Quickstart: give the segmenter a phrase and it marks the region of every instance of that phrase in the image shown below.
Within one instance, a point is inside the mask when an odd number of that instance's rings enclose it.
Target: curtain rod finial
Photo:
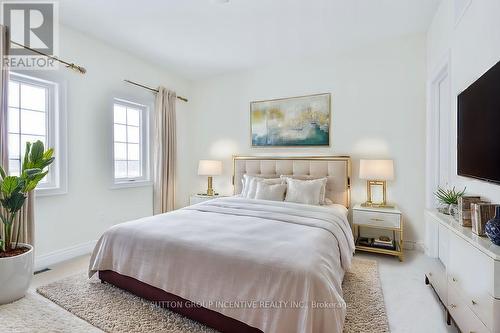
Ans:
[[[66,67],[71,69],[81,74],[85,74],[86,73],[86,69],[84,67],[76,65],[73,63],[70,64],[66,66]]]

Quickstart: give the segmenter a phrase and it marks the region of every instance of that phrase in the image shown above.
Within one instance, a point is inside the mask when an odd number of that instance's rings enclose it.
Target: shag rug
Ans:
[[[106,332],[177,332],[190,332],[203,333],[216,331],[168,310],[160,308],[147,301],[107,284],[102,284],[95,278],[88,280],[83,273],[36,289],[39,293],[85,321]],[[343,284],[344,298],[347,304],[347,315],[344,332],[348,333],[369,332],[389,332],[389,328],[378,270],[377,261],[354,258],[354,262],[350,271],[346,273]],[[42,328],[57,324],[61,320],[60,313],[46,308],[46,314],[37,319],[40,326],[40,331],[48,332]],[[27,308],[25,314],[37,313],[40,308],[34,304],[37,311],[31,311],[35,308]],[[32,298],[28,298],[19,302],[33,302]],[[11,328],[10,332],[16,332],[15,328]],[[49,332],[58,332],[56,328]],[[70,326],[66,331],[72,331]],[[0,306],[0,318],[2,313]]]

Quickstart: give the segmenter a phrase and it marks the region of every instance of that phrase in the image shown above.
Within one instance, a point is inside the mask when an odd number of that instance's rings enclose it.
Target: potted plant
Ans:
[[[457,212],[458,199],[465,194],[466,188],[461,191],[456,191],[455,187],[451,188],[445,188],[438,186],[437,190],[434,194],[441,205],[438,209],[441,213],[452,215],[453,212]]]
[[[53,153],[53,149],[44,150],[44,145],[40,140],[33,143],[27,143],[20,176],[9,176],[0,166],[0,204],[3,209],[0,210],[0,218],[4,237],[1,241],[0,254],[0,304],[9,303],[23,297],[30,284],[33,273],[33,246],[19,242],[20,224],[15,222],[17,215],[22,208],[27,198],[28,193],[35,189],[38,183],[45,177],[48,172],[48,167],[54,160]],[[12,239],[13,231],[16,227],[16,239]]]

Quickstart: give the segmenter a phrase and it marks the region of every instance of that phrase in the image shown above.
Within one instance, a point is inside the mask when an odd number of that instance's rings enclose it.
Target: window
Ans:
[[[43,142],[46,148],[51,147],[55,149],[56,159],[54,163],[50,166],[48,175],[40,182],[37,188],[37,192],[42,193],[50,193],[45,190],[61,189],[61,185],[60,178],[61,154],[57,140],[60,135],[58,125],[60,125],[58,107],[58,85],[55,83],[14,73],[11,73],[9,82],[8,117],[9,173],[12,175],[19,175],[21,170],[22,162],[25,152],[26,142],[33,142],[39,140]]]
[[[129,184],[133,182],[149,181],[148,144],[148,108],[143,105],[115,98],[113,108],[113,171],[115,184]]]

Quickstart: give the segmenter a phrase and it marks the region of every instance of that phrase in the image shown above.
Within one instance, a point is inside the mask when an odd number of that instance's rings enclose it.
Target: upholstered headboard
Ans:
[[[308,176],[315,177],[327,177],[326,196],[335,203],[345,205],[348,209],[350,205],[350,191],[351,161],[349,156],[326,156],[304,157],[286,157],[242,156],[233,156],[233,178],[234,194],[241,194],[243,174],[246,174],[268,178],[278,177],[282,175]]]

